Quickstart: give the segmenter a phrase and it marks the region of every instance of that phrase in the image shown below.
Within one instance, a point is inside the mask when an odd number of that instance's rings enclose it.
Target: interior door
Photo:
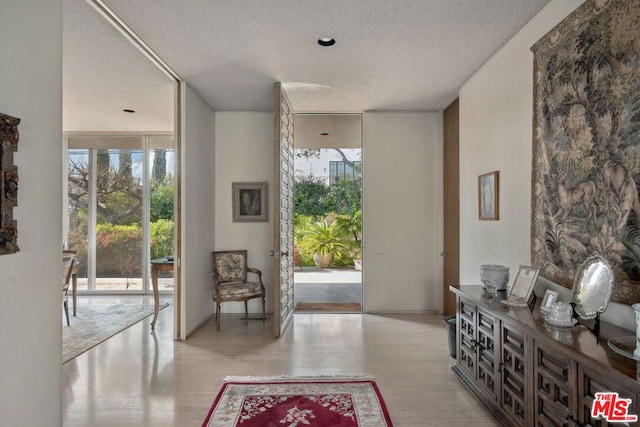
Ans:
[[[444,292],[443,310],[446,315],[455,314],[456,310],[455,296],[449,290],[449,285],[459,286],[459,196],[459,102],[457,98],[453,103],[444,110],[443,119],[443,156],[444,162],[443,169],[444,173],[443,182],[444,187],[443,214],[444,222],[443,226],[444,244],[443,250],[444,260]]]
[[[279,337],[285,330],[292,317],[294,305],[293,222],[293,182],[294,177],[293,124],[294,115],[289,101],[279,81],[275,84],[274,149],[274,238],[273,253],[274,313],[274,336]]]

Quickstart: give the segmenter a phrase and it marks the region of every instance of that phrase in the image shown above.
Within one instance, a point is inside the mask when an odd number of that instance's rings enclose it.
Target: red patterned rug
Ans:
[[[225,381],[204,422],[202,427],[268,427],[272,426],[285,427],[356,427],[361,426],[392,427],[392,423],[382,397],[376,384],[372,379],[357,377],[283,377],[271,378],[249,377],[228,377]]]

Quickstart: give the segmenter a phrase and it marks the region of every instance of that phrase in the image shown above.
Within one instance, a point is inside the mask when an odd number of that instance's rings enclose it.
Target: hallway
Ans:
[[[467,426],[469,419],[474,419],[474,426],[495,426],[493,418],[456,378],[450,369],[454,361],[448,356],[447,333],[440,315],[295,314],[292,324],[279,340],[273,339],[271,320],[266,323],[241,321],[238,314],[223,315],[221,328],[218,332],[211,320],[185,342],[173,342],[173,306],[160,312],[155,332],[150,331],[150,317],[142,321],[62,366],[63,374],[63,414],[65,427],[138,426],[200,426],[225,377],[231,375],[352,375],[365,374],[375,376],[396,427],[453,426]]]

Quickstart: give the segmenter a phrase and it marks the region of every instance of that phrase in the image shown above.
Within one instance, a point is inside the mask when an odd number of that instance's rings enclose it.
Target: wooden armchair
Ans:
[[[212,252],[213,276],[213,299],[216,304],[216,311],[215,315],[216,325],[219,330],[220,326],[220,319],[221,303],[229,301],[244,301],[245,309],[245,318],[248,319],[248,308],[247,304],[248,300],[255,298],[262,298],[262,318],[257,320],[265,321],[265,289],[262,279],[262,272],[257,269],[247,267],[247,250],[237,250],[235,251],[220,251]],[[248,272],[257,275],[257,282],[248,282]]]
[[[68,290],[72,274],[76,256],[73,254],[63,254],[62,263],[62,301],[64,310],[66,317],[67,325],[70,326],[69,314],[68,303]]]

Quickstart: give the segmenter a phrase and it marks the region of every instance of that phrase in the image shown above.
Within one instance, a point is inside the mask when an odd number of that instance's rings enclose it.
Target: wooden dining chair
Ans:
[[[74,254],[63,254],[62,263],[62,299],[64,310],[66,317],[67,325],[70,326],[69,312],[68,305],[68,290],[73,269],[76,257]]]
[[[262,298],[262,317],[257,319],[265,321],[266,317],[265,312],[265,289],[262,279],[262,272],[257,269],[247,267],[247,250],[237,250],[235,251],[220,251],[212,252],[213,274],[213,299],[216,304],[216,311],[215,315],[216,325],[219,330],[220,326],[220,306],[222,302],[233,301],[244,301],[245,309],[245,319],[248,319],[248,308],[247,304],[249,299],[258,298]],[[254,273],[257,277],[257,281],[248,282],[248,273]]]

